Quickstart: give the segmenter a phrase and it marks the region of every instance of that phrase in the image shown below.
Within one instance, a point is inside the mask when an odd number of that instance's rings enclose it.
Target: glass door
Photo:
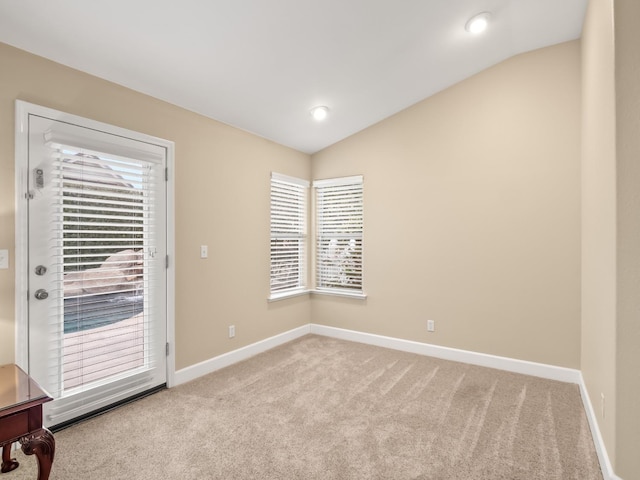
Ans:
[[[68,121],[29,113],[27,178],[28,190],[28,324],[29,372],[55,399],[45,406],[45,425],[54,426],[166,383],[166,179],[166,148]]]

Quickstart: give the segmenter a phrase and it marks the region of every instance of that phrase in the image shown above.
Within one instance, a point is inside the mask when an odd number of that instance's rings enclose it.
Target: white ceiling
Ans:
[[[513,55],[580,37],[588,0],[49,0],[0,0],[0,41],[175,104],[306,153],[314,153],[433,94]],[[476,37],[466,32],[463,26],[471,16],[484,11],[492,12],[490,29]],[[309,114],[310,107],[322,104],[330,107],[330,116],[322,123],[315,122]]]

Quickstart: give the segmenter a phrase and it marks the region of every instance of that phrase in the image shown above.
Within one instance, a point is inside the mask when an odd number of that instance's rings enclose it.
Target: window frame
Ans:
[[[308,266],[309,244],[308,237],[309,193],[310,181],[278,173],[272,171],[270,183],[270,276],[269,301],[277,300],[305,294],[309,292],[308,283]],[[284,240],[295,241],[299,243],[297,262],[294,268],[297,280],[295,285],[281,288],[273,289],[274,279],[274,240]],[[282,194],[291,197],[291,203],[282,205],[280,207],[288,209],[290,213],[285,213],[281,210],[274,208],[274,194],[282,199]],[[292,221],[293,223],[287,227],[278,228],[278,220],[281,226],[283,221]],[[281,259],[287,256],[285,252],[280,252]],[[296,219],[295,209],[300,207]],[[287,281],[285,278],[280,281]],[[287,277],[283,273],[282,277]]]
[[[314,231],[315,235],[314,248],[314,294],[331,295],[359,298],[366,298],[364,287],[364,179],[362,175],[340,177],[313,181],[314,207]],[[327,286],[329,279],[322,273],[327,271],[326,261],[321,254],[322,249],[321,244],[335,239],[334,245],[346,240],[356,254],[355,261],[357,275],[347,274],[347,283],[356,284],[355,288],[351,286]],[[352,224],[343,232],[337,231],[335,206],[341,207],[337,213],[348,219]],[[325,199],[327,194],[340,195],[340,199],[332,204],[334,210],[330,213],[331,221],[324,222],[327,212],[327,205]],[[350,203],[349,199],[350,195],[354,198]]]

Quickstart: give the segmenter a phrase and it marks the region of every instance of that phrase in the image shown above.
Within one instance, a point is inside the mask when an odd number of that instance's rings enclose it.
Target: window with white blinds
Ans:
[[[155,368],[159,357],[158,349],[151,348],[156,329],[152,320],[157,314],[158,302],[150,301],[150,293],[163,272],[153,265],[158,248],[157,242],[160,238],[155,193],[164,182],[164,167],[156,162],[97,152],[51,141],[47,143],[51,151],[51,201],[53,206],[51,256],[60,280],[51,294],[60,302],[63,320],[52,309],[50,322],[63,330],[52,337],[54,349],[60,357],[62,374],[61,393],[88,386],[105,379]]]
[[[270,209],[270,290],[272,298],[280,295],[302,291],[306,288],[307,230],[307,205],[309,181],[276,173],[272,173],[271,178]]]
[[[363,294],[363,176],[358,176],[330,179],[314,181],[316,228],[316,267],[315,275],[317,292]]]

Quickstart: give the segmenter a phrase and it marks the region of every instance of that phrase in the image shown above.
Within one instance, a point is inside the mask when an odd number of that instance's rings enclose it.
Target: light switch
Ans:
[[[200,249],[200,256],[203,260],[204,259],[208,257],[208,246],[206,245],[201,245]]]
[[[6,249],[0,249],[0,269],[8,269],[9,267],[9,251]]]

